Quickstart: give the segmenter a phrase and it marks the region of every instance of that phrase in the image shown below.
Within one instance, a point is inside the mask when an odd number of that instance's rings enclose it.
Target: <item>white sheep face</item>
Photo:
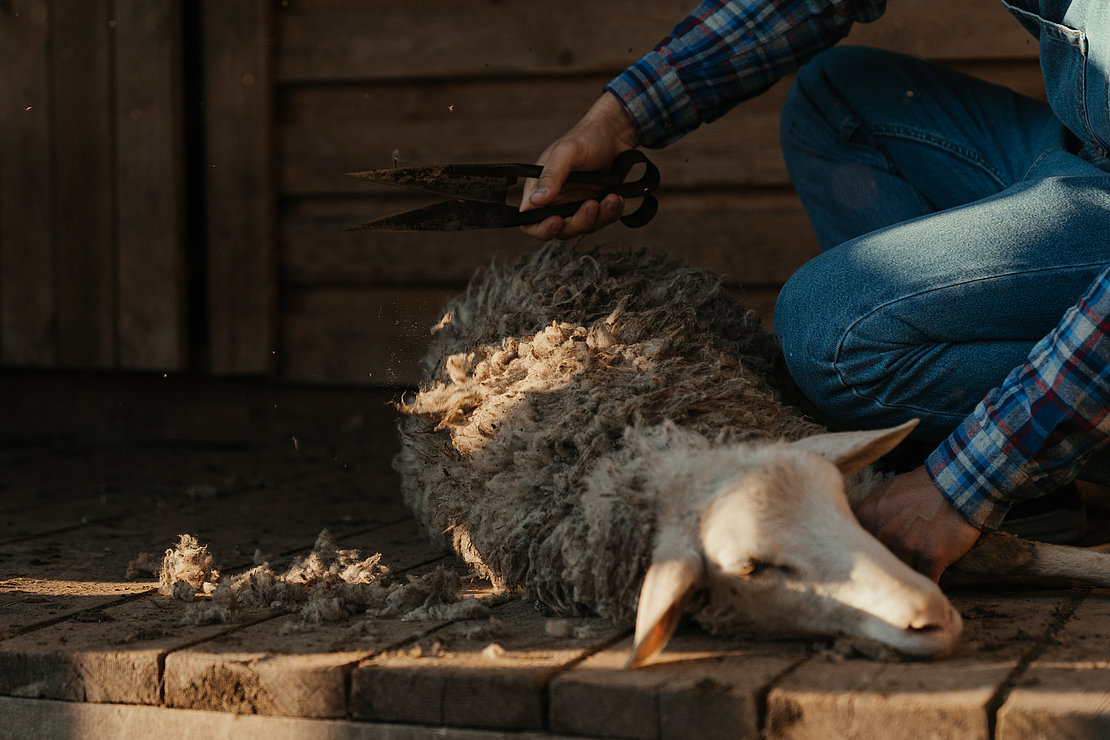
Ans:
[[[682,488],[697,481],[703,499],[690,514],[661,522],[653,563],[646,578],[638,611],[636,645],[629,665],[638,665],[662,648],[693,591],[705,595],[696,610],[699,621],[718,632],[749,631],[778,636],[827,636],[840,634],[871,639],[911,656],[932,656],[950,651],[961,630],[961,620],[937,585],[903,563],[857,523],[844,493],[844,475],[894,447],[881,437],[886,432],[821,435],[798,443],[716,449],[693,461],[682,481]],[[908,430],[893,432],[899,441]]]

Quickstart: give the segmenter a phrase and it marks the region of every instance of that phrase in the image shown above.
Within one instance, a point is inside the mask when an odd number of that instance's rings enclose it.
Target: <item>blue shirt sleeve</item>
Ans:
[[[704,122],[715,120],[739,103],[761,93],[805,61],[844,37],[854,22],[875,20],[884,12],[886,0],[705,0],[652,50],[605,87],[623,103],[635,125],[642,145],[655,147],[667,145]]]

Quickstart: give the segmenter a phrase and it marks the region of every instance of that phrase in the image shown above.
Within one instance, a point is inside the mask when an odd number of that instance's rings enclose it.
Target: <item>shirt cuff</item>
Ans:
[[[696,108],[677,72],[662,52],[651,51],[606,85],[605,90],[616,96],[625,107],[636,129],[640,141],[643,146],[654,148],[662,147],[674,142],[687,132],[697,127],[700,121]]]
[[[1013,502],[1036,494],[1036,485],[1022,469],[1028,461],[1013,445],[1009,435],[990,420],[984,402],[980,404],[926,459],[926,469],[934,484],[967,521],[982,531],[998,529]],[[1001,491],[1007,492],[1004,500],[998,495]]]

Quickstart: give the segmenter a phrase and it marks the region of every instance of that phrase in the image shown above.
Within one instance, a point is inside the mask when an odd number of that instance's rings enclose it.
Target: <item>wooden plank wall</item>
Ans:
[[[180,109],[180,10],[177,2],[149,3],[139,0],[11,0],[0,4],[0,211],[0,361],[14,365],[108,368],[180,369],[184,364],[185,337]]]
[[[279,366],[282,377],[315,382],[410,384],[418,377],[416,361],[444,299],[461,287],[478,266],[534,248],[535,243],[514,231],[449,234],[344,233],[343,226],[419,204],[421,200],[340,176],[358,168],[474,161],[529,161],[582,114],[608,80],[650,48],[695,5],[691,0],[599,0],[553,3],[505,3],[494,0],[428,0],[418,3],[357,2],[353,0],[288,0],[280,3],[276,15],[276,111],[280,205],[277,227],[280,273]],[[777,117],[787,85],[781,84],[766,95],[652,156],[663,172],[662,209],[653,223],[639,231],[613,227],[589,238],[593,242],[645,245],[726,274],[732,286],[742,284],[749,304],[766,316],[784,279],[816,251],[814,238],[787,179],[778,146]],[[1042,95],[1033,42],[996,0],[892,0],[883,20],[854,30],[849,40],[930,57],[1035,95]]]
[[[148,2],[144,0],[8,0],[0,4],[0,328],[0,362],[12,366],[214,372],[219,374],[268,373],[273,368],[276,286],[274,225],[272,28],[273,4],[270,0]],[[189,17],[198,27],[186,34]]]
[[[273,139],[273,3],[263,0],[202,0],[200,43],[203,47],[205,164],[204,177],[206,235],[207,369],[216,374],[270,373],[274,367],[277,293],[274,232],[275,194]]]

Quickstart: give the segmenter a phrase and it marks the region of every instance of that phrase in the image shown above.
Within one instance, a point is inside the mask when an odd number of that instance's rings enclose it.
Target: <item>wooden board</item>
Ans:
[[[591,736],[637,738],[750,738],[759,737],[763,698],[774,681],[805,658],[805,647],[797,643],[768,644],[752,640],[712,638],[692,628],[678,631],[662,654],[648,666],[630,672],[622,668],[631,649],[631,638],[597,653],[554,680],[550,688],[551,726],[554,731]]]
[[[161,664],[167,652],[235,628],[227,625],[183,626],[179,623],[185,613],[185,603],[163,597],[151,596],[93,612],[86,611],[77,619],[70,619],[0,643],[0,693],[21,697],[132,704],[161,704]]]
[[[281,91],[279,114],[284,124],[279,130],[279,142],[283,155],[280,180],[282,191],[288,195],[373,193],[364,182],[340,176],[346,171],[391,166],[394,151],[399,153],[399,163],[413,165],[452,162],[506,162],[534,160],[546,145],[571,126],[601,92],[605,78],[559,78],[539,81],[468,80],[407,84],[359,84],[346,86],[292,87]],[[778,114],[787,85],[781,83],[770,93],[745,104],[743,115],[733,115],[695,132],[667,150],[648,152],[663,172],[663,187],[783,186],[787,181],[778,144]]]
[[[147,448],[140,454],[124,454],[108,446],[73,452],[64,447],[35,452],[39,464],[4,480],[0,493],[5,536],[0,547],[0,633],[16,634],[35,630],[90,608],[104,606],[153,587],[150,576],[126,581],[127,566],[144,551],[159,557],[183,533],[195,534],[208,548],[215,561],[228,569],[249,566],[255,550],[287,556],[310,547],[322,528],[338,536],[372,532],[391,522],[403,522],[404,540],[426,544],[396,492],[396,482],[387,465],[395,442],[392,427],[356,429],[340,434],[341,424],[327,431],[330,441],[325,447],[310,424],[304,426],[300,437],[286,437],[275,452],[200,447],[202,454],[184,454],[181,448]],[[55,492],[75,491],[77,499],[63,504],[74,516],[65,527],[50,525],[49,516],[57,510],[49,498],[49,487]],[[381,406],[366,426],[375,427],[387,410]],[[336,434],[350,438],[349,446],[335,445]],[[364,452],[373,440],[376,455]],[[12,498],[19,493],[31,494],[25,499]]]
[[[849,37],[849,43],[890,48],[915,56],[948,61],[962,61],[976,59],[993,59],[1007,62],[1018,59],[1033,60],[1038,56],[1037,41],[1018,24],[1002,3],[991,0],[898,0],[888,3],[886,14],[876,23],[856,25]],[[953,18],[960,18],[961,22],[953,23]]]
[[[32,728],[41,737],[60,737],[97,738],[126,737],[130,740],[193,740],[198,737],[243,740],[303,740],[307,738],[326,738],[330,740],[573,740],[569,737],[542,733],[500,732],[340,720],[327,720],[248,715],[147,706],[108,704],[81,704],[69,702],[15,698],[0,696],[0,714],[6,721],[0,725],[0,740],[26,740],[26,728]]]
[[[141,0],[117,0],[114,9],[114,68],[116,159],[116,187],[114,195],[118,228],[118,259],[116,285],[118,300],[119,364],[125,367],[168,371],[185,369],[186,356],[183,130],[181,4],[177,1],[152,4]]]
[[[404,622],[396,619],[376,620],[363,632],[357,631],[358,618],[316,625],[307,624],[295,613],[253,625],[243,624],[196,645],[183,644],[165,656],[165,703],[172,707],[312,717],[343,717],[347,715],[347,686],[354,663],[379,651],[409,642],[446,623],[442,620]],[[406,521],[339,541],[341,547],[359,549],[365,557],[379,552],[392,573],[419,575],[442,564],[450,568],[454,564],[416,532],[413,520]]]
[[[74,1],[32,2],[6,3],[0,14],[5,79],[0,88],[4,171],[0,176],[0,359],[11,364],[103,369],[120,366],[174,370],[184,368],[185,311],[182,218],[179,3],[164,3],[149,9],[136,2]]]
[[[465,33],[458,32],[457,5],[449,0],[384,6],[329,0],[297,0],[280,5],[277,27],[282,47],[277,73],[280,81],[302,83],[376,79],[578,75],[603,71],[617,73],[657,44],[695,5],[685,0],[603,0],[572,5],[542,3],[505,6],[495,0],[467,4]],[[1003,58],[1035,58],[1034,41],[995,0],[901,0],[891,3],[880,22],[856,25],[849,37],[851,43],[879,45],[937,59]]]
[[[285,377],[314,382],[333,382],[337,380],[393,386],[410,384],[423,375],[418,361],[425,351],[431,327],[440,320],[442,307],[457,291],[446,289],[425,290],[360,288],[315,291],[287,289],[283,303],[281,344],[285,350],[280,358],[282,373]]]
[[[89,574],[118,571],[118,565],[106,566],[92,558],[79,568],[37,559],[34,578],[0,581],[0,612],[38,613],[38,624],[0,625],[6,638],[0,644],[0,693],[40,698],[156,704],[164,700],[160,689],[164,676],[167,703],[172,706],[204,706],[196,691],[197,681],[212,681],[214,686],[226,686],[216,676],[224,662],[219,635],[236,634],[235,640],[271,642],[276,638],[288,653],[319,652],[324,640],[330,645],[341,642],[347,623],[338,629],[306,630],[300,638],[283,634],[277,622],[251,633],[251,625],[279,615],[268,610],[244,608],[241,617],[227,625],[188,624],[186,603],[151,593],[149,578],[133,584],[113,584],[94,594],[94,588],[72,589],[81,598],[80,609],[49,610],[49,598],[59,599],[59,580],[89,580]],[[421,564],[442,561],[442,554],[418,535],[410,518],[401,523],[339,540],[340,547],[356,547],[368,555],[377,550],[394,572],[403,573]],[[334,672],[321,668],[327,662],[309,656],[300,661],[291,658],[276,676],[279,683],[305,663],[307,676],[276,692],[320,696],[320,685],[300,685],[338,680],[340,703],[344,706],[342,659]],[[218,689],[207,708],[227,709],[229,698]],[[414,625],[402,624],[397,642],[409,639]],[[247,711],[277,714],[284,704],[277,703],[268,713],[255,705]],[[242,674],[234,670],[240,659],[228,658],[237,681],[242,681]],[[65,545],[80,550],[80,532]],[[347,659],[348,664],[371,653],[364,650]],[[289,560],[283,557],[271,560],[278,570]],[[204,650],[189,648],[199,641],[208,641]],[[90,526],[89,533],[105,538],[103,531]],[[224,570],[226,579],[241,565]],[[283,531],[282,542],[296,541]],[[299,638],[303,645],[300,651],[292,648]],[[226,548],[215,547],[210,551],[215,555]],[[136,532],[129,539],[138,547]],[[147,593],[138,599],[125,596]],[[272,669],[276,661],[263,661]]]
[[[1067,624],[1067,629],[1054,636],[1018,678],[998,713],[996,737],[1000,740],[1018,740],[1037,737],[1104,737],[1110,733],[1110,632],[1105,628],[1110,615],[1110,594],[1097,590],[1081,603]]]
[[[495,610],[488,628],[462,622],[453,624],[426,638],[419,651],[397,650],[362,661],[352,676],[350,711],[356,719],[495,729],[537,730],[546,728],[546,708],[542,690],[553,675],[608,644],[626,631],[597,619],[569,619],[566,633],[553,633],[531,604],[516,599]]]
[[[273,241],[274,197],[272,173],[272,84],[271,45],[272,3],[257,0],[229,3],[218,0],[204,0],[201,12],[204,42],[205,144],[206,149],[205,178],[207,237],[209,368],[216,374],[264,373],[272,367],[274,346],[274,306],[277,293]]]
[[[767,699],[766,737],[795,739],[828,737],[889,738],[892,727],[917,727],[932,737],[990,738],[994,700],[1027,655],[1032,655],[1040,642],[1059,628],[1058,613],[1071,607],[1074,596],[1069,593],[1051,593],[1019,597],[954,598],[953,603],[965,616],[965,631],[953,657],[931,662],[890,663],[848,659],[812,660],[790,673],[772,689]]]
[[[51,155],[51,130],[50,21],[48,0],[21,0],[0,6],[0,67],[6,71],[0,78],[0,196],[0,362],[22,365],[50,365],[57,361],[54,269],[56,265]]]
[[[53,213],[57,252],[56,271],[57,332],[59,362],[70,367],[106,368],[115,366],[118,348],[114,284],[116,255],[113,216],[113,113],[111,51],[111,0],[54,0],[51,10],[52,76],[52,124],[55,209]]]

